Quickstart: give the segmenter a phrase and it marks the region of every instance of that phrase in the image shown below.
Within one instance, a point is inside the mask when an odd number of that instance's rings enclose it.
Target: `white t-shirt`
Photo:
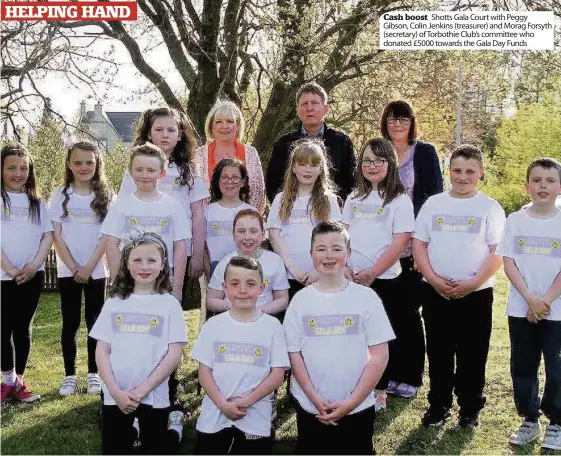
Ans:
[[[203,325],[190,355],[193,359],[212,369],[212,375],[220,393],[224,398],[245,397],[267,378],[273,368],[286,368],[290,367],[282,326],[277,319],[263,313],[260,318],[253,322],[240,322],[233,319],[228,311],[211,318]],[[203,398],[200,415],[195,426],[198,431],[206,433],[215,433],[225,428],[233,426],[248,434],[263,436],[270,436],[271,426],[273,394],[272,393],[247,409],[247,415],[240,420],[230,421],[207,395]]]
[[[304,272],[311,273],[314,269],[310,253],[311,247],[311,237],[312,231],[318,222],[311,217],[307,210],[310,196],[297,197],[294,203],[289,219],[283,222],[280,221],[279,214],[283,192],[279,192],[276,196],[271,206],[266,225],[266,229],[275,228],[280,229],[280,237],[288,251],[294,264]],[[328,219],[334,221],[341,220],[341,212],[335,195],[330,193],[329,198],[331,209]],[[292,275],[288,271],[288,278],[293,279]]]
[[[191,225],[192,219],[191,204],[205,199],[210,197],[208,185],[191,169],[191,173],[193,177],[193,184],[190,189],[189,185],[183,186],[180,185],[180,173],[176,163],[170,163],[165,177],[158,181],[158,189],[163,193],[178,199],[185,211],[188,220]],[[124,195],[133,194],[136,190],[136,185],[129,171],[127,169],[124,174],[121,186],[119,192],[119,197]],[[191,240],[191,236],[186,241],[188,256],[191,256],[192,251]]]
[[[375,189],[363,200],[356,198],[356,192],[351,193],[348,197],[343,208],[342,221],[349,225],[352,253],[348,265],[355,273],[364,269],[370,269],[393,241],[393,235],[397,233],[412,233],[415,229],[415,221],[412,201],[407,194],[400,195],[383,207],[383,200]],[[399,260],[378,277],[382,279],[392,279],[398,277],[402,271]]]
[[[243,202],[239,206],[232,208],[222,207],[219,202],[214,202],[204,208],[206,231],[206,241],[210,256],[210,262],[220,261],[226,255],[236,249],[236,247],[233,236],[233,221],[238,212],[244,209],[249,209],[256,210],[252,205]]]
[[[101,238],[100,234],[101,222],[90,205],[96,195],[92,192],[88,195],[81,195],[68,188],[67,192],[70,199],[67,204],[67,216],[63,218],[64,212],[62,204],[65,198],[60,187],[51,196],[49,203],[50,216],[52,221],[62,223],[61,235],[63,240],[77,264],[82,266],[87,263]],[[93,270],[91,275],[93,279],[105,278],[109,276],[104,254]],[[57,270],[59,278],[72,277],[72,273],[57,254]]]
[[[167,353],[169,343],[188,343],[187,327],[181,306],[177,299],[168,293],[163,294],[143,295],[131,294],[126,300],[116,297],[111,298],[106,301],[96,322],[88,336],[111,345],[110,363],[117,384],[122,391],[129,391],[148,378]],[[164,381],[140,401],[155,408],[164,408],[169,406],[168,380]],[[104,405],[117,405],[103,381]]]
[[[192,238],[191,229],[191,224],[187,217],[178,200],[165,194],[158,201],[142,201],[132,193],[118,198],[110,209],[102,225],[100,233],[120,239],[135,229],[159,234],[167,245],[169,266],[173,268],[174,249],[173,242]]]
[[[288,290],[290,287],[287,278],[285,265],[281,257],[277,254],[271,251],[263,250],[262,255],[257,260],[261,265],[263,270],[265,289],[260,295],[257,302],[257,307],[270,303],[274,300],[273,291],[282,290]],[[223,291],[222,283],[224,280],[224,272],[231,258],[237,255],[237,250],[230,253],[221,260],[216,267],[207,288],[220,291]]]
[[[29,200],[27,194],[23,193],[19,194],[8,192],[10,202],[10,206],[4,207],[4,199],[0,198],[1,202],[2,218],[1,248],[12,264],[19,269],[23,268],[27,263],[32,262],[38,252],[43,233],[52,232],[53,228],[47,207],[44,201],[40,199],[40,221],[31,220],[29,213]],[[14,280],[2,268],[1,273],[1,280]],[[38,270],[43,272],[44,266],[43,263]]]
[[[413,237],[428,243],[428,254],[431,267],[438,276],[453,281],[470,279],[475,276],[490,255],[489,247],[499,244],[505,221],[505,214],[503,209],[497,201],[478,191],[473,197],[464,199],[451,197],[447,191],[430,197],[422,207],[416,220],[416,230]],[[493,278],[489,278],[478,290],[484,289],[493,286]]]
[[[549,289],[561,271],[561,211],[555,216],[549,219],[536,219],[527,214],[526,209],[521,209],[520,211],[513,213],[507,218],[503,236],[497,249],[497,254],[513,259],[529,289],[538,296],[543,296]],[[507,307],[507,315],[515,317],[525,317],[529,305],[511,283]],[[561,321],[561,296],[552,302],[549,314],[545,318],[549,320]]]
[[[372,289],[350,282],[345,289],[336,293],[324,293],[317,290],[314,285],[307,287],[296,293],[289,306],[284,321],[285,334],[288,352],[301,352],[308,373],[317,393],[329,402],[333,402],[348,399],[356,387],[369,360],[368,347],[384,343],[396,338],[380,299]],[[317,414],[317,410],[293,376],[291,384],[291,392],[303,409],[310,413]],[[350,413],[355,413],[374,405],[375,399],[371,392],[363,402]]]

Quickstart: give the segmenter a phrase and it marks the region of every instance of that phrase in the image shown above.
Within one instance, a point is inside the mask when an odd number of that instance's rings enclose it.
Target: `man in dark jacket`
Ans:
[[[337,186],[337,195],[344,201],[355,185],[356,160],[351,139],[344,133],[328,127],[324,120],[329,111],[327,95],[324,89],[316,83],[307,83],[300,87],[296,96],[296,111],[301,123],[298,129],[282,136],[274,143],[271,156],[266,173],[266,191],[268,199],[272,202],[277,193],[281,191],[290,154],[291,146],[295,141],[306,136],[322,138],[327,149],[331,178]]]

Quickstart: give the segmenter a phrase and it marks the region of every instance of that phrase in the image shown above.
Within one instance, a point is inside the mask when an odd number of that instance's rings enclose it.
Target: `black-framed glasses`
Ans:
[[[387,161],[386,159],[380,158],[375,158],[374,160],[366,159],[361,160],[360,162],[361,166],[365,167],[369,167],[373,165],[376,167],[382,167]]]
[[[231,183],[236,184],[241,183],[242,179],[240,176],[235,176],[231,177],[222,175],[220,177],[220,182],[225,183],[233,182]]]
[[[411,119],[406,117],[388,117],[387,119],[387,123],[390,124],[394,124],[398,123],[402,125],[408,125],[411,121]]]

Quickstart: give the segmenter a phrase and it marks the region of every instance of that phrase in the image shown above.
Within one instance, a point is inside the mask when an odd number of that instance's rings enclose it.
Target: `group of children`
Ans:
[[[142,449],[149,453],[173,452],[181,436],[184,411],[177,398],[177,370],[188,334],[180,303],[188,277],[197,278],[204,271],[209,280],[206,301],[207,321],[202,327],[190,356],[199,363],[199,383],[206,392],[197,423],[196,454],[268,454],[272,447],[272,423],[275,393],[291,368],[291,398],[297,413],[297,454],[371,454],[373,426],[379,396],[407,386],[399,376],[400,354],[408,348],[400,345],[401,255],[412,239],[414,260],[425,281],[421,291],[430,377],[429,406],[421,421],[427,427],[439,426],[449,419],[454,393],[458,399],[460,426],[476,428],[484,401],[485,371],[491,333],[494,275],[503,261],[511,286],[507,308],[511,343],[511,370],[516,408],[525,420],[509,441],[522,445],[540,436],[540,409],[549,419],[543,447],[561,450],[561,212],[554,201],[561,192],[561,163],[551,159],[537,159],[529,166],[526,185],[533,203],[506,218],[499,203],[476,189],[483,172],[482,154],[472,146],[460,146],[450,156],[450,190],[428,198],[415,220],[412,203],[400,181],[396,154],[388,140],[370,140],[359,155],[357,186],[341,207],[330,181],[324,143],[308,137],[294,144],[282,189],[272,203],[267,219],[248,203],[250,192],[246,167],[237,159],[223,159],[215,167],[209,189],[198,175],[194,155],[194,133],[186,115],[164,108],[143,113],[118,198],[111,190],[104,175],[103,156],[90,142],[78,142],[68,149],[63,186],[52,194],[48,207],[38,195],[32,156],[20,145],[9,144],[2,148],[2,404],[11,399],[30,402],[39,399],[23,379],[31,344],[31,328],[42,286],[44,261],[55,239],[63,325],[61,343],[66,374],[59,392],[64,397],[79,392],[76,370],[76,339],[84,293],[86,325],[89,331],[87,393],[103,395],[103,452],[109,454],[131,453],[138,426]],[[542,352],[547,366],[545,391],[540,405],[537,376]],[[109,299],[105,301],[105,288],[110,279]],[[272,251],[264,248],[267,233]]]

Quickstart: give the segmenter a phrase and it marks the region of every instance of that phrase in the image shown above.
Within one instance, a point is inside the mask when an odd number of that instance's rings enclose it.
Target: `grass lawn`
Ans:
[[[58,294],[43,294],[34,327],[33,346],[26,376],[33,390],[42,395],[42,400],[34,404],[16,404],[2,407],[1,434],[2,454],[99,454],[101,449],[98,415],[100,398],[83,394],[62,399],[57,393],[64,375],[62,356],[59,342],[61,327]],[[519,424],[512,398],[509,368],[509,339],[505,313],[507,280],[501,272],[497,278],[493,331],[489,361],[487,367],[487,405],[481,416],[482,424],[476,431],[466,431],[458,427],[456,416],[440,429],[427,431],[420,424],[420,418],[427,404],[426,400],[427,386],[422,388],[415,400],[395,399],[388,400],[388,410],[378,415],[375,427],[374,443],[378,454],[556,454],[548,450],[541,450],[539,442],[520,448],[508,446],[508,436]],[[202,398],[196,395],[196,365],[186,356],[181,372],[190,417],[185,424],[183,454],[192,454],[195,433],[194,429]],[[283,386],[279,402],[277,423],[277,442],[273,451],[278,454],[292,453],[296,435],[295,415],[287,402]],[[86,330],[82,328],[80,336],[78,373],[81,387],[85,391],[86,360],[85,355]],[[187,311],[191,342],[185,350],[187,356],[198,329],[199,311]]]

